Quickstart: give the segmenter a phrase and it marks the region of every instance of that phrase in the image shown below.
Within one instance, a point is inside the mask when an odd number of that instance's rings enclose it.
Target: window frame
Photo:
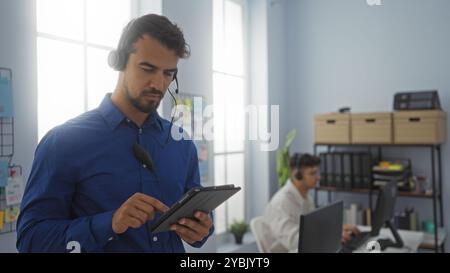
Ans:
[[[244,220],[248,221],[248,217],[250,214],[250,208],[251,204],[249,196],[251,196],[247,189],[249,189],[249,180],[250,176],[249,171],[250,165],[249,161],[250,157],[249,155],[248,132],[248,120],[246,116],[246,112],[244,111],[244,133],[243,150],[239,151],[227,151],[226,144],[226,137],[227,131],[226,126],[224,132],[225,137],[224,152],[216,152],[215,149],[213,153],[214,163],[217,156],[224,156],[224,172],[225,176],[224,181],[227,182],[227,155],[242,154],[244,162],[242,167],[244,175],[243,180],[244,193],[243,200],[244,200],[243,209]],[[249,101],[250,97],[250,82],[249,78],[250,72],[248,57],[249,56],[248,35],[248,4],[246,0],[222,0],[224,5],[226,1],[234,2],[242,7],[242,22],[243,30],[242,28],[243,42],[243,56],[244,60],[243,64],[244,68],[242,75],[221,71],[212,66],[212,78],[217,74],[239,78],[243,80],[244,96],[243,98],[244,102],[244,110]],[[227,241],[227,231],[232,219],[229,219],[228,208],[228,202],[225,211],[225,231],[217,234],[219,243]],[[213,26],[215,21],[214,14],[214,5],[213,8]],[[213,88],[213,101],[215,91]],[[214,62],[214,58],[215,54],[213,54],[213,64]]]
[[[39,38],[47,39],[51,41],[67,43],[71,45],[77,45],[83,47],[83,80],[83,96],[84,98],[82,108],[83,109],[82,113],[89,111],[89,102],[88,69],[89,71],[88,52],[89,49],[95,49],[104,50],[108,52],[114,50],[116,46],[107,46],[100,44],[89,42],[87,38],[87,0],[79,0],[82,2],[83,16],[82,22],[83,24],[83,33],[82,40],[73,39],[39,31],[36,26],[35,37],[36,44]],[[138,16],[141,6],[140,0],[129,0],[130,6],[129,20]],[[37,123],[37,128],[38,142],[42,139],[47,132],[44,132],[40,135],[41,118],[38,114]],[[37,94],[38,96],[38,113],[39,111],[39,101],[40,91],[38,86]],[[35,5],[37,8],[38,0],[35,0]],[[39,62],[35,65],[39,68]],[[37,56],[39,56],[39,52],[37,49]],[[105,59],[105,67],[107,63]],[[117,79],[111,79],[114,81]],[[37,79],[39,80],[39,75]]]

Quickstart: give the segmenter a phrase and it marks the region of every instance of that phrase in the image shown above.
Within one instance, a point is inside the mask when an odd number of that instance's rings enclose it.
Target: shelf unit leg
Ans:
[[[436,173],[435,164],[435,153],[434,146],[431,146],[431,168],[432,180],[433,200],[433,217],[435,238],[434,242],[435,252],[439,252],[438,237],[438,228],[439,226],[437,222],[437,206],[436,202],[437,197],[436,188],[436,176],[435,171]]]
[[[439,208],[440,224],[439,226],[443,228],[444,226],[444,222],[443,203],[443,199],[442,201],[443,196],[442,177],[442,162],[441,151],[441,147],[439,144],[436,148],[437,152],[438,166],[438,194]],[[443,242],[441,246],[441,252],[445,253],[445,243]]]

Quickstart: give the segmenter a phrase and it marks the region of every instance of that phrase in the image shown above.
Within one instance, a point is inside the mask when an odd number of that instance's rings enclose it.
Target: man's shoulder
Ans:
[[[90,137],[94,135],[98,136],[99,130],[104,130],[106,127],[99,113],[95,110],[91,110],[80,115],[52,128],[44,137],[41,141],[49,141],[55,144],[57,144],[69,142],[74,143],[78,142],[82,142]]]
[[[98,128],[100,124],[101,126],[105,125],[105,123],[98,109],[95,109],[88,111],[81,114],[65,122],[62,126],[64,130],[81,129],[87,129]]]
[[[297,207],[299,203],[299,200],[297,200],[297,196],[290,191],[288,190],[286,186],[280,188],[274,195],[270,201],[270,206],[282,209],[282,208],[286,208]]]

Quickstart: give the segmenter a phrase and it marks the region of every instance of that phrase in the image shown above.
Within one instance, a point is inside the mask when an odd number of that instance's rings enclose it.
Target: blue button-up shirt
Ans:
[[[125,117],[112,102],[109,93],[98,108],[88,112],[53,129],[42,139],[37,148],[30,176],[25,191],[17,226],[17,247],[20,252],[69,252],[73,240],[80,246],[82,252],[185,252],[181,238],[173,231],[153,234],[149,231],[149,227],[159,216],[137,229],[129,228],[124,234],[116,235],[112,229],[112,215],[129,197],[138,192],[154,197],[170,207],[186,192],[191,188],[200,186],[197,152],[193,142],[189,140],[176,141],[170,137],[167,141],[170,123],[158,116],[157,112],[152,113],[141,128]],[[134,156],[132,146],[136,142],[144,147],[153,159],[156,174],[144,168]],[[193,247],[201,247],[205,240],[195,243]]]

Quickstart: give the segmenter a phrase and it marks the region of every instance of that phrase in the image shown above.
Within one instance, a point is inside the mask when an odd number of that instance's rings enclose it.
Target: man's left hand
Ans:
[[[352,239],[352,236],[357,236],[360,232],[356,225],[344,224],[343,227],[342,233],[342,237],[341,241],[342,243],[346,243]]]
[[[184,241],[190,244],[193,244],[204,239],[208,235],[211,228],[213,224],[211,217],[206,213],[199,211],[195,213],[195,219],[181,218],[178,223],[171,226],[171,230],[175,231]]]

